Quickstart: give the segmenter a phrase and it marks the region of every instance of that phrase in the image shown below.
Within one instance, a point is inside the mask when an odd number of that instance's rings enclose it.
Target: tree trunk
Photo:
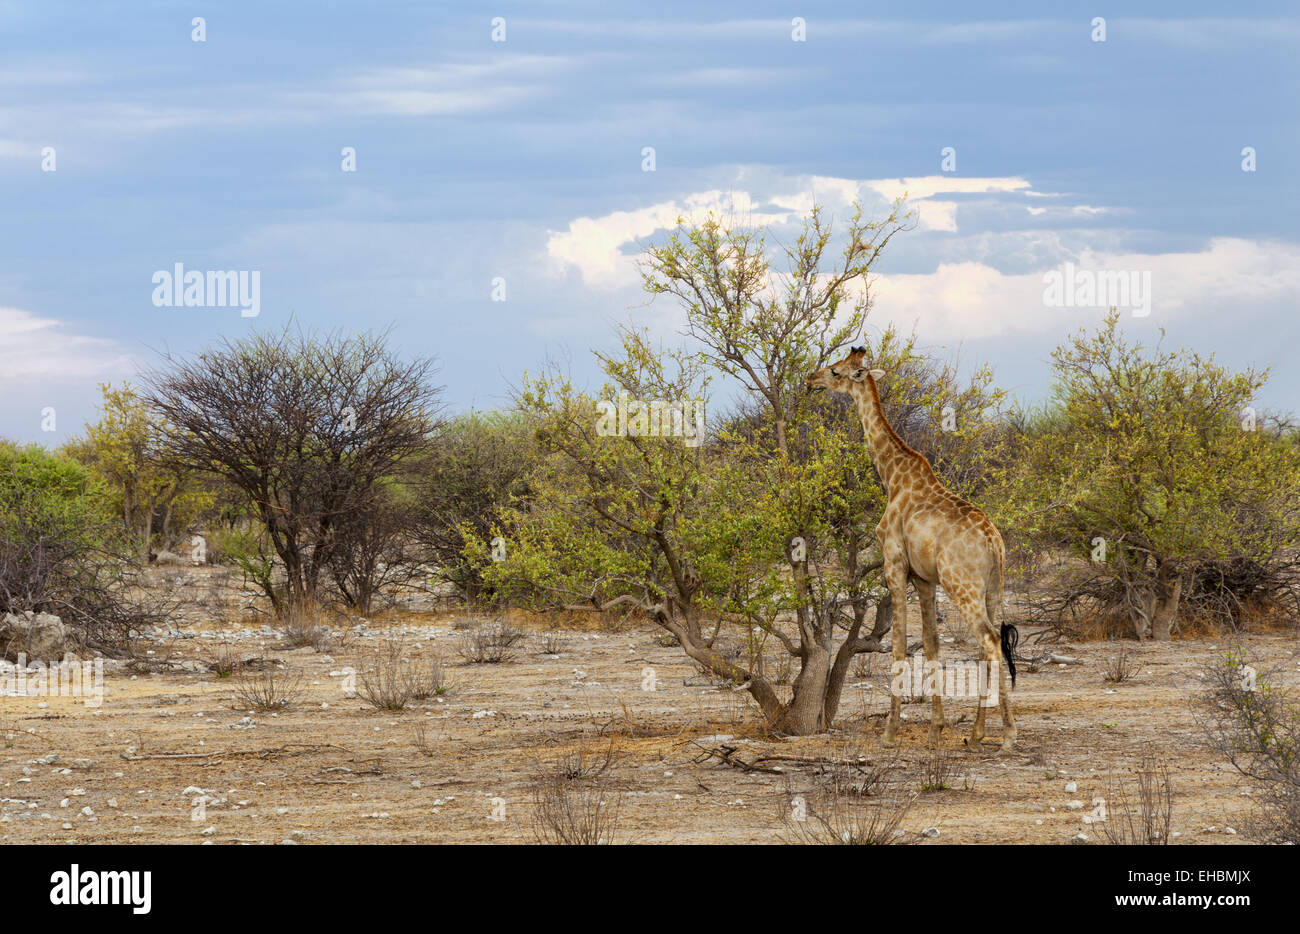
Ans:
[[[173,510],[173,503],[170,499],[166,505],[163,517],[162,530],[162,536],[164,545],[169,545],[172,540],[171,526]]]
[[[824,732],[828,725],[825,720],[825,702],[831,667],[830,653],[819,645],[805,646],[806,652],[800,672],[793,686],[793,698],[773,727],[786,735],[811,735]]]
[[[845,641],[840,647],[831,670],[825,694],[823,719],[828,729],[834,721],[842,695],[843,686],[853,659],[862,651],[871,652],[882,650],[881,639],[892,628],[892,600],[887,594],[876,606],[872,633],[863,639],[858,639],[861,623],[860,619],[851,629]]]
[[[1151,619],[1152,638],[1158,641],[1166,641],[1170,639],[1172,626],[1176,620],[1182,589],[1182,576],[1171,564],[1163,563],[1159,566]]]

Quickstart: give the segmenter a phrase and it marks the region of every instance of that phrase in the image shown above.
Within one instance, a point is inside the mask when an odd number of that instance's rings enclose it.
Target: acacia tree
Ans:
[[[363,507],[345,513],[335,522],[329,572],[338,594],[345,605],[364,615],[370,614],[381,594],[410,584],[422,576],[421,562],[413,543],[411,517],[416,508],[413,490],[393,480],[382,483],[366,501]]]
[[[327,569],[336,568],[346,517],[371,514],[385,482],[425,447],[438,419],[440,388],[431,384],[432,359],[402,360],[389,348],[385,334],[315,336],[286,329],[278,334],[258,334],[185,359],[166,357],[167,368],[147,374],[145,398],[164,423],[167,454],[174,462],[221,476],[244,495],[266,531],[285,576],[285,593],[263,583],[277,613],[312,603]]]
[[[793,244],[779,248],[785,271],[774,270],[763,232],[733,227],[711,216],[697,226],[680,228],[644,254],[641,267],[645,291],[678,299],[686,313],[686,330],[708,363],[737,382],[771,427],[752,436],[749,466],[759,468],[784,540],[781,550],[793,585],[776,606],[754,620],[798,660],[800,668],[789,709],[781,712],[782,727],[802,734],[824,729],[836,714],[839,692],[854,653],[873,649],[888,625],[885,613],[878,614],[872,636],[860,636],[870,597],[863,583],[874,568],[863,559],[870,546],[858,521],[872,506],[875,492],[864,482],[866,458],[851,457],[843,429],[818,426],[804,379],[860,334],[870,307],[869,271],[894,235],[912,220],[897,201],[885,220],[866,221],[857,205],[845,230],[841,257],[832,262],[829,252],[834,232],[821,207],[813,207]],[[779,612],[793,612],[798,639],[789,638],[775,622]],[[792,422],[802,425],[802,437],[791,439]]]
[[[527,476],[538,460],[530,427],[519,412],[469,412],[446,421],[432,440],[428,454],[413,463],[409,471],[411,535],[437,565],[440,576],[471,602],[484,596],[483,571],[491,557],[480,555],[472,561],[465,551],[469,539],[487,537],[495,512],[515,500],[526,500],[529,495]]]
[[[1250,369],[1237,374],[1191,351],[1149,350],[1125,341],[1114,309],[1094,334],[1081,331],[1053,352],[1054,392],[1047,410],[1038,416],[1010,495],[1020,513],[1017,525],[1041,546],[1063,548],[1088,559],[1083,583],[1070,578],[1057,610],[1068,610],[1079,594],[1113,594],[1137,638],[1169,639],[1194,571],[1207,563],[1222,566],[1239,560],[1258,565],[1300,544],[1300,454],[1294,444],[1266,429],[1250,407],[1267,375]]]
[[[643,267],[648,292],[677,296],[687,307],[689,349],[667,353],[653,349],[642,335],[625,330],[621,355],[600,357],[608,378],[604,399],[622,390],[633,400],[688,399],[702,395],[711,377],[735,379],[743,392],[740,410],[696,449],[676,437],[603,437],[598,429],[597,400],[550,373],[526,382],[520,406],[536,423],[539,445],[550,457],[532,479],[536,497],[527,509],[505,510],[498,533],[509,542],[507,558],[489,570],[499,585],[555,605],[638,608],[678,639],[687,655],[709,671],[747,687],[772,728],[795,735],[825,730],[836,716],[843,684],[855,654],[878,649],[891,617],[876,575],[874,524],[885,501],[861,442],[860,422],[837,402],[809,398],[804,378],[859,335],[869,306],[866,273],[890,236],[905,223],[897,208],[886,222],[867,224],[855,213],[840,262],[823,274],[831,233],[814,210],[794,246],[785,251],[790,271],[783,278],[772,275],[761,235],[725,227],[711,218],[648,250]],[[890,403],[920,432],[960,397],[949,375],[919,379],[921,355],[890,331],[875,347],[877,362],[902,374]],[[769,646],[794,658],[797,672],[787,698],[757,662]],[[717,648],[727,626],[736,627],[753,650],[748,668]],[[964,403],[971,419],[989,407],[975,393]]]
[[[131,555],[120,522],[111,508],[111,494],[86,467],[72,459],[34,445],[24,448],[0,439],[0,613],[30,611],[58,614],[85,646],[114,656],[130,652],[132,642],[148,626],[163,622],[171,608],[165,601],[142,597],[132,573]]]
[[[108,383],[101,385],[102,401],[99,421],[87,425],[85,438],[71,438],[65,445],[66,452],[90,468],[112,493],[126,532],[137,549],[141,562],[148,558],[154,524],[159,523],[163,548],[169,545],[174,525],[179,524],[183,530],[213,505],[214,496],[198,482],[193,471],[181,464],[165,459],[162,452],[163,428],[145,403],[129,384],[116,389]]]

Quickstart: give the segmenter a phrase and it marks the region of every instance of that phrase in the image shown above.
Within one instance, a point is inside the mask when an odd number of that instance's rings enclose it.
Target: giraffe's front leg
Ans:
[[[885,577],[891,600],[893,613],[892,632],[892,657],[890,711],[886,726],[883,742],[886,746],[895,745],[901,719],[901,693],[894,689],[896,675],[906,663],[907,635],[907,574],[905,566],[899,561],[890,562],[886,557]]]
[[[921,607],[923,643],[927,662],[937,665],[940,660],[939,638],[937,632],[937,616],[935,600],[935,585],[914,577],[913,583],[917,591]],[[939,687],[932,695],[932,717],[929,735],[929,743],[935,744],[939,743],[945,722],[942,699],[942,687],[943,681],[942,677],[938,679]]]

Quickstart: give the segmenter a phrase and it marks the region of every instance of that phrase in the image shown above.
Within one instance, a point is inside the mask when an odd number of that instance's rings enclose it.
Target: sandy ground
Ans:
[[[601,756],[611,743],[617,759],[604,776],[621,805],[614,840],[629,843],[776,843],[791,840],[788,795],[815,787],[815,768],[790,760],[779,773],[747,772],[704,757],[705,749],[728,745],[748,762],[763,754],[812,757],[852,753],[880,761],[881,714],[888,709],[887,658],[877,657],[864,677],[850,680],[835,731],[824,737],[781,739],[768,736],[749,697],[711,684],[652,628],[609,632],[560,631],[565,643],[559,654],[541,654],[540,631],[531,631],[512,662],[469,665],[455,653],[465,620],[455,614],[395,612],[351,632],[325,651],[285,648],[253,630],[234,647],[240,656],[274,658],[302,678],[300,697],[281,713],[252,712],[235,698],[239,680],[193,669],[135,675],[112,665],[102,706],[92,709],[77,698],[0,697],[0,841],[7,843],[400,843],[533,842],[533,779],[582,746]],[[1129,647],[1145,667],[1132,682],[1106,685],[1100,671],[1113,646],[1095,643],[1051,647],[1086,663],[1022,674],[1014,699],[1019,737],[1014,753],[999,752],[1000,720],[994,712],[983,752],[963,751],[974,701],[949,702],[947,719],[968,718],[943,734],[958,771],[949,789],[922,793],[901,826],[910,835],[937,828],[925,843],[1065,843],[1082,831],[1101,836],[1080,822],[1111,776],[1124,779],[1145,754],[1167,760],[1173,779],[1175,844],[1249,843],[1240,829],[1252,805],[1246,781],[1200,746],[1192,708],[1198,668],[1228,644],[1204,640]],[[443,658],[451,684],[447,694],[398,712],[381,711],[345,694],[344,668],[369,665],[377,645],[402,637],[409,658]],[[910,704],[894,779],[901,790],[919,790],[930,707]],[[200,669],[219,640],[201,634],[216,625],[198,610],[192,638],[163,639],[156,654]],[[1242,643],[1296,673],[1295,636],[1273,632],[1245,637]],[[970,657],[961,637],[943,646],[946,658]],[[642,690],[647,666],[655,670],[656,691]]]

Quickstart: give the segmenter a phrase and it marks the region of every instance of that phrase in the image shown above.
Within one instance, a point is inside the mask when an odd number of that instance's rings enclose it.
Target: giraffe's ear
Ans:
[[[871,369],[870,373],[874,379],[879,380],[883,378],[886,375],[884,369]]]
[[[856,382],[863,382],[868,371],[863,367],[856,367],[850,374],[850,379]]]

